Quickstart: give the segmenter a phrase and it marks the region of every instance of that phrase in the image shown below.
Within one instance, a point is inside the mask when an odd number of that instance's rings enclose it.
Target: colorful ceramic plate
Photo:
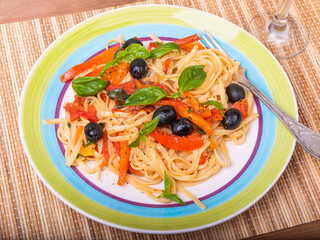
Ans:
[[[213,34],[224,49],[231,57],[241,62],[242,66],[247,69],[247,77],[270,98],[292,116],[297,117],[297,108],[292,88],[283,70],[276,60],[259,42],[246,32],[232,23],[213,15],[192,9],[172,6],[153,5],[124,8],[101,14],[79,24],[57,39],[42,55],[33,68],[24,87],[20,111],[20,131],[25,150],[33,167],[47,187],[64,202],[77,211],[101,223],[127,230],[154,233],[173,233],[197,230],[218,224],[235,216],[247,209],[265,194],[277,180],[288,163],[295,145],[294,138],[266,107],[256,99],[254,109],[260,114],[260,118],[252,123],[245,144],[239,146],[229,143],[228,148],[231,156],[232,166],[224,169],[204,183],[189,189],[207,205],[207,210],[201,210],[196,204],[184,199],[188,203],[184,206],[176,204],[163,205],[149,199],[130,185],[119,187],[116,183],[117,177],[105,169],[99,182],[94,175],[88,175],[75,168],[65,167],[64,150],[56,138],[56,126],[44,126],[41,120],[54,118],[63,114],[61,108],[63,101],[72,100],[70,85],[59,82],[59,76],[71,67],[88,59],[103,49],[108,39],[115,38],[122,33],[126,39],[137,36],[148,42],[150,32],[166,40],[181,38],[203,31],[204,28]]]

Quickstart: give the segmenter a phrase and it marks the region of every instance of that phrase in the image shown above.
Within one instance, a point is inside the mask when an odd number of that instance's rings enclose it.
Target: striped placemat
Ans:
[[[320,161],[308,155],[298,144],[291,161],[282,176],[271,190],[257,203],[244,213],[220,225],[196,232],[172,235],[154,235],[128,232],[103,225],[87,218],[71,209],[51,193],[41,182],[29,164],[20,141],[18,126],[18,106],[22,88],[28,74],[36,60],[47,47],[64,32],[76,24],[90,17],[111,9],[110,8],[54,17],[0,25],[0,76],[1,82],[0,95],[0,236],[5,239],[14,238],[53,238],[57,239],[76,238],[96,239],[100,238],[117,239],[238,239],[261,234],[313,221],[320,219]],[[280,62],[289,77],[297,97],[300,121],[316,131],[320,132],[320,55],[319,51],[320,25],[320,5],[318,0],[295,1],[292,6],[290,12],[302,20],[309,28],[311,36],[310,42],[306,50],[297,56]],[[203,0],[186,1],[176,0],[149,0],[135,4],[169,4],[190,7],[205,11],[222,17],[244,28],[253,17],[259,12],[272,10],[276,4],[274,0],[262,1],[240,0],[236,1],[228,0],[224,1],[216,0],[207,1]]]

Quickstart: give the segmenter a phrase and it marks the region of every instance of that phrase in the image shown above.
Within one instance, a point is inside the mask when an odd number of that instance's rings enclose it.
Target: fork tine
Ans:
[[[216,47],[217,48],[221,51],[225,53],[226,53],[222,48],[217,42],[211,35],[212,34],[208,33],[205,29],[204,31],[208,37],[214,44]],[[202,33],[201,35],[208,45],[212,48],[214,48],[214,47],[209,41]]]

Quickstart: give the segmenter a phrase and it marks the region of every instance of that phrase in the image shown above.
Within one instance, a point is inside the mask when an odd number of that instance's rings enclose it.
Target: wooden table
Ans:
[[[136,2],[136,0],[90,0],[92,1],[84,0],[49,0],[2,0],[0,3],[0,24],[6,23],[15,22],[37,18],[41,18],[85,11],[122,5]],[[251,237],[248,239],[313,239],[317,238],[320,239],[320,220],[319,220],[304,224],[265,234],[256,235],[256,233],[251,233]],[[314,15],[313,17],[317,18],[314,23],[320,24],[319,17],[319,11],[318,16]],[[6,224],[5,218],[0,219],[0,226]],[[6,233],[1,231],[0,227],[0,236],[6,236]],[[14,211],[14,212],[18,218],[20,212]],[[0,136],[0,142],[2,146],[5,143],[1,141],[1,134]],[[318,48],[316,53],[319,58],[319,50]],[[320,81],[319,75],[317,75],[318,81]],[[306,155],[300,155],[303,159]],[[306,123],[306,119],[301,119]],[[318,5],[317,12],[320,9]],[[169,239],[177,239],[173,237]],[[314,158],[313,161],[317,161]],[[3,191],[1,194],[5,194]],[[155,239],[154,237],[149,239]]]

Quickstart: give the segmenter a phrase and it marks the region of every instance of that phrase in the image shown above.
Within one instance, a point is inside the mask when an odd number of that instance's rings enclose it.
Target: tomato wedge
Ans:
[[[176,112],[181,116],[188,119],[192,122],[197,125],[205,131],[208,135],[212,135],[213,134],[213,130],[210,124],[199,114],[192,111],[190,112],[188,111],[189,109],[187,105],[179,101],[170,99],[163,99],[153,104],[161,106],[170,105],[175,108]]]
[[[119,46],[115,46],[106,50],[102,53],[85,62],[84,62],[73,67],[68,70],[61,77],[60,75],[60,79],[62,82],[66,82],[72,79],[78,75],[89,69],[94,67],[108,62],[112,60],[113,60],[113,56],[116,52],[118,50]]]
[[[245,120],[243,119],[247,118],[248,114],[248,103],[246,99],[241,99],[243,100],[234,103],[233,108],[238,109],[240,112],[242,116],[242,120]]]
[[[69,112],[70,114],[70,121],[73,121],[77,119],[82,116],[83,117],[87,119],[91,122],[97,122],[98,120],[96,113],[95,107],[91,105],[88,106],[88,110],[86,112],[84,109],[82,98],[79,97],[75,95],[75,98],[73,103],[68,103],[64,106],[65,110]]]
[[[178,151],[191,151],[199,148],[204,145],[203,144],[201,137],[192,135],[186,137],[182,137],[171,134],[164,131],[158,128],[156,128],[156,129],[148,135],[151,137],[157,142],[171,149]]]

